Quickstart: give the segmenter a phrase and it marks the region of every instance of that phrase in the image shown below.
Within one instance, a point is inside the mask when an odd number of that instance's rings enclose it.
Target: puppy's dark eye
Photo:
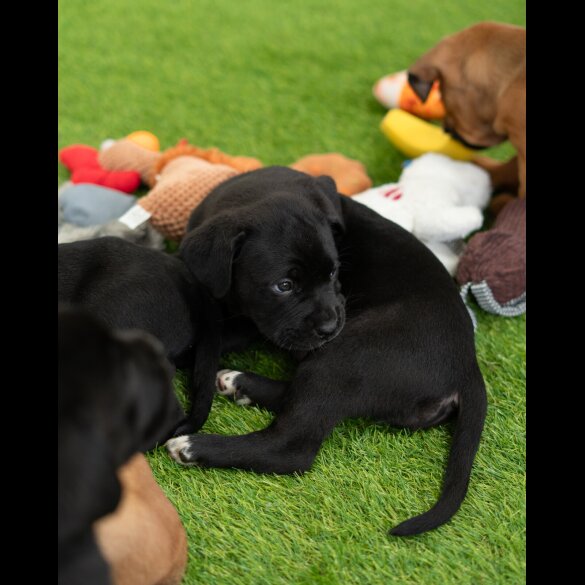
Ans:
[[[278,294],[286,294],[292,292],[293,288],[293,282],[289,279],[282,279],[272,286],[273,290]]]
[[[334,267],[330,273],[329,275],[331,279],[334,279],[337,275],[338,268],[336,267]]]

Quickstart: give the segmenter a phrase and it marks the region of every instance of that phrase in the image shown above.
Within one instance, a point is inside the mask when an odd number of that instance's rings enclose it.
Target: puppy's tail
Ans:
[[[478,448],[487,408],[487,401],[485,387],[482,377],[478,369],[475,381],[470,384],[461,392],[458,413],[441,496],[435,505],[427,512],[403,522],[390,531],[390,535],[401,536],[408,536],[428,531],[445,523],[457,512],[466,494],[470,477],[473,460]]]

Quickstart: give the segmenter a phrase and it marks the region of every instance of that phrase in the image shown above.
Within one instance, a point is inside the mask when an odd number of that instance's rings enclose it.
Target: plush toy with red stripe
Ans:
[[[140,174],[134,170],[122,171],[114,171],[108,170],[102,167],[98,160],[99,151],[89,146],[77,144],[66,147],[61,150],[59,154],[60,161],[66,166],[71,173],[70,179],[72,183],[88,183],[102,186],[128,193],[132,193],[140,186],[141,182]]]
[[[411,161],[403,171],[397,183],[384,184],[355,195],[353,199],[373,209],[381,215],[397,223],[413,234],[431,249],[451,274],[455,274],[463,245],[463,239],[481,227],[483,223],[482,211],[488,203],[491,193],[491,183],[487,172],[473,164],[454,160],[441,154],[427,153]]]

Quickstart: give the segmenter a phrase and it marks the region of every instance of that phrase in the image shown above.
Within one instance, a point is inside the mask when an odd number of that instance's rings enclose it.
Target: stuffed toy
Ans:
[[[141,181],[152,188],[148,193],[137,201],[136,206],[119,219],[133,229],[147,221],[166,238],[172,240],[180,240],[185,232],[190,214],[209,192],[221,183],[243,171],[261,167],[261,163],[255,159],[244,157],[233,157],[215,149],[204,150],[181,141],[175,146],[162,153],[152,152],[126,139],[115,142],[100,153],[100,164],[111,170],[132,169],[140,173]]]
[[[98,151],[90,146],[82,145],[74,145],[64,148],[60,151],[59,156],[61,161],[68,169],[71,173],[71,182],[76,183],[89,183],[99,185],[131,194],[139,187],[141,181],[138,173],[132,170],[123,170],[115,171],[104,169],[98,161]]]
[[[150,151],[127,138],[116,141],[107,141],[102,144],[102,150],[99,155],[98,160],[103,167],[112,171],[132,170],[138,172],[143,183],[150,187],[154,186],[164,166],[171,160],[179,156],[189,156],[215,164],[220,164],[230,167],[239,172],[244,172],[263,167],[259,160],[250,157],[232,156],[225,153],[216,148],[204,149],[188,144],[186,140],[180,140],[177,145],[168,149],[162,153]]]
[[[150,188],[149,192],[138,200],[124,213],[117,215],[118,221],[129,229],[136,229],[146,222],[166,239],[178,241],[183,237],[190,215],[195,207],[218,185],[239,173],[262,168],[262,162],[252,157],[229,155],[216,148],[204,149],[190,144],[184,139],[179,141],[177,145],[162,152],[158,151],[159,144],[157,137],[146,131],[138,131],[120,140],[108,140],[103,143],[99,153],[90,147],[74,146],[63,149],[60,154],[61,161],[73,171],[72,182],[78,182],[78,169],[89,169],[93,173],[86,182],[101,184],[112,183],[114,178],[133,177],[132,189],[136,188],[141,183]],[[334,179],[341,193],[351,195],[371,187],[372,183],[363,164],[337,153],[307,155],[290,166],[314,176],[329,175]],[[111,220],[110,203],[101,199],[92,210],[90,200],[77,200],[77,223],[80,228],[79,216],[85,214],[84,227],[89,227],[97,216],[96,210],[100,205],[104,205],[103,213]],[[71,222],[73,208],[63,210],[65,220]],[[67,228],[74,235],[66,237],[77,237],[79,231]]]
[[[441,127],[425,121],[405,111],[398,109],[394,109],[389,111],[383,119],[380,125],[381,130],[393,145],[407,157],[415,158],[427,153],[432,152],[445,155],[457,160],[470,161],[476,157],[477,151],[465,146],[446,132]]]
[[[164,166],[155,176],[155,185],[146,196],[140,198],[137,204],[150,215],[150,224],[165,237],[172,240],[180,240],[185,233],[190,215],[194,208],[217,186],[232,177],[237,175],[238,171],[224,164],[213,164],[199,158],[187,155],[182,155],[171,159]]]
[[[453,160],[441,154],[428,153],[410,162],[403,171],[397,183],[386,184],[355,195],[354,199],[377,211],[381,215],[397,223],[423,241],[437,256],[451,274],[455,274],[459,257],[463,249],[463,239],[482,226],[483,222],[482,210],[487,206],[491,192],[489,173],[472,164]]]
[[[135,203],[137,198],[122,192],[92,184],[80,183],[75,185],[70,183],[66,187],[61,189],[58,194],[59,204],[63,212],[63,221],[84,227],[102,224],[118,218],[131,208]]]
[[[393,74],[385,76],[378,80],[373,88],[373,95],[382,105],[389,109],[398,108],[425,119],[431,120],[435,120],[444,118],[446,114],[445,108],[441,98],[438,79],[434,82],[427,98],[424,103],[415,93],[409,84],[407,71],[403,70]]]
[[[204,149],[188,144],[186,140],[181,140],[178,144],[161,154],[147,151],[127,139],[104,142],[98,160],[105,169],[118,171],[131,169],[139,172],[143,183],[150,186],[154,186],[156,176],[169,159],[181,155],[190,155],[215,164],[223,164],[231,167],[240,172],[246,172],[263,167],[260,160],[249,157],[228,155],[216,148]],[[353,195],[370,187],[372,183],[363,164],[338,153],[325,153],[308,155],[294,162],[290,167],[314,176],[326,174],[335,180],[339,192],[345,195]]]
[[[461,285],[464,298],[472,294],[482,309],[491,313],[504,316],[516,316],[526,312],[526,199],[515,199],[503,207],[491,229],[474,235],[469,241],[459,263],[456,276],[457,281]]]
[[[140,245],[161,250],[165,247],[163,236],[147,223],[132,229],[118,220],[119,215],[135,206],[136,197],[112,190],[89,184],[82,184],[74,185],[69,180],[58,189],[58,243],[67,243],[75,241],[107,236],[119,237]]]
[[[99,164],[110,171],[133,170],[139,173],[143,183],[152,188],[147,195],[138,200],[136,206],[119,219],[130,227],[135,227],[148,220],[166,239],[180,240],[184,235],[190,214],[209,192],[224,181],[241,172],[246,172],[262,167],[261,161],[250,157],[228,155],[216,148],[204,149],[188,144],[185,140],[161,153],[150,151],[126,139],[107,143],[99,156]],[[343,193],[350,195],[372,185],[362,164],[337,153],[308,155],[290,166],[316,176],[324,174],[330,175],[341,187]]]
[[[306,156],[291,164],[290,168],[301,171],[313,176],[327,175],[333,178],[336,184],[338,192],[345,195],[351,196],[370,188],[373,184],[367,173],[364,165],[356,160],[350,159],[339,153],[327,153],[325,154],[315,154]]]
[[[126,139],[139,145],[149,150],[156,152],[160,152],[160,143],[158,137],[148,131],[139,130],[132,133],[126,136]]]

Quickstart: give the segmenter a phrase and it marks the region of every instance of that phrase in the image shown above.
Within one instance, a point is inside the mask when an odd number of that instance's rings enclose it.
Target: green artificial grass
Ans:
[[[484,19],[525,25],[525,3],[521,0],[495,0],[485,3],[456,0],[375,0],[315,0],[278,2],[273,0],[178,0],[163,2],[152,0],[71,0],[59,3],[59,149],[75,142],[97,146],[107,137],[121,137],[140,128],[156,133],[164,149],[183,137],[200,146],[216,146],[232,154],[255,156],[267,164],[288,164],[309,153],[338,151],[364,162],[375,184],[398,179],[403,159],[377,128],[385,112],[370,94],[373,83],[382,75],[404,68],[445,35]],[[338,426],[322,448],[311,471],[302,476],[258,475],[241,471],[187,468],[175,464],[162,448],[148,457],[157,479],[178,510],[188,532],[189,558],[184,584],[244,585],[279,584],[468,584],[521,583],[525,581],[525,317],[509,319],[488,315],[476,307],[478,357],[488,390],[489,412],[468,495],[461,509],[450,523],[430,533],[405,539],[387,536],[388,528],[431,507],[438,496],[450,441],[450,427],[412,433],[357,419]],[[271,415],[256,408],[241,408],[218,396],[203,432],[238,434],[266,427]],[[226,356],[222,365],[285,378],[294,371],[288,357],[261,345],[241,355]],[[491,154],[503,160],[513,152],[508,144],[491,150]],[[68,171],[59,165],[58,183],[68,179]],[[183,384],[180,376],[175,380],[179,392]]]

